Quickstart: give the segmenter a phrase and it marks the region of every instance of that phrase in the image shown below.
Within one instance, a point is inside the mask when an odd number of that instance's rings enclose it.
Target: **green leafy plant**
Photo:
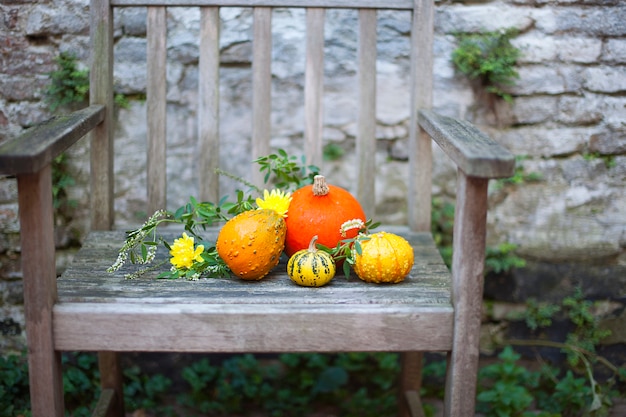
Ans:
[[[5,356],[0,356],[0,417],[11,417],[21,415],[27,417],[31,415],[30,411],[29,390],[28,369],[25,355],[10,354]]]
[[[601,154],[598,152],[589,152],[583,154],[583,158],[588,161],[592,161],[598,159],[602,159],[604,162],[606,168],[609,169],[615,167],[617,163],[615,159],[615,155],[605,155]]]
[[[455,211],[455,204],[441,198],[434,197],[431,202],[431,233],[442,257],[447,266],[450,267],[452,262],[452,241],[454,221]]]
[[[58,69],[49,73],[51,83],[45,91],[45,100],[49,106],[51,111],[54,111],[61,106],[69,105],[75,103],[81,103],[85,102],[88,96],[89,88],[89,71],[78,67],[77,57],[71,54],[62,52],[55,60],[58,66]]]
[[[92,353],[77,352],[63,353],[62,360],[64,370],[63,374],[64,398],[67,415],[74,417],[85,417],[90,416],[96,404],[100,392],[99,381],[99,374],[96,355]],[[6,417],[31,416],[27,358],[25,353],[18,355],[14,354],[0,357],[0,417]],[[145,409],[156,410],[161,415],[172,415],[170,406],[162,406],[164,396],[169,390],[171,383],[169,379],[160,374],[149,376],[141,374],[137,365],[124,369],[123,373],[125,381],[124,389],[125,403],[129,410]]]
[[[526,308],[523,314],[522,314],[517,317],[523,318],[528,328],[533,331],[538,330],[536,329],[551,326],[554,315],[560,311],[561,311],[561,307],[554,304],[543,302],[539,302],[534,298],[529,298],[526,303]],[[511,317],[515,319],[515,316]]]
[[[520,50],[511,44],[511,40],[519,33],[516,28],[510,28],[505,30],[476,33],[456,33],[458,45],[452,54],[452,60],[457,70],[464,74],[472,80],[479,80],[487,91],[503,98],[508,101],[512,100],[511,96],[503,90],[503,87],[514,84],[514,80],[520,76],[514,67],[520,55]]]
[[[68,189],[75,185],[75,180],[69,169],[67,154],[62,153],[52,161],[52,180],[53,206],[56,212],[62,211],[64,212],[77,206],[77,200],[69,198]]]
[[[526,416],[535,415],[525,412],[533,402],[533,396],[527,387],[532,375],[523,367],[517,364],[521,356],[513,351],[512,347],[506,346],[498,357],[500,361],[482,368],[479,372],[479,379],[481,383],[477,397],[477,409],[488,417],[503,417]]]
[[[521,417],[539,416],[546,417],[573,417],[585,415],[594,397],[592,390],[585,378],[576,376],[568,369],[563,376],[559,377],[561,371],[545,363],[539,370],[532,370],[519,363],[522,356],[515,352],[512,347],[507,345],[498,356],[499,361],[484,367],[479,371],[479,378],[477,402],[477,410],[483,413],[487,417],[502,417],[506,416]]]
[[[280,149],[275,153],[266,156],[258,158],[253,162],[258,163],[260,172],[265,174],[264,181],[267,184],[272,184],[277,188],[287,191],[291,191],[300,188],[305,185],[313,183],[313,179],[319,172],[319,168],[314,165],[307,165],[304,156],[298,161],[297,157],[288,155],[286,151]]]
[[[52,112],[56,111],[59,107],[70,106],[77,104],[82,104],[86,102],[89,96],[89,70],[85,68],[80,68],[78,60],[76,56],[70,53],[63,52],[54,60],[59,68],[47,74],[50,78],[51,82],[44,91],[44,99]],[[114,95],[114,102],[121,108],[129,108],[128,98],[124,95],[118,93]]]
[[[604,416],[611,404],[611,398],[617,395],[613,388],[618,383],[626,383],[626,366],[619,367],[615,365],[596,353],[596,347],[602,340],[610,335],[610,331],[599,328],[599,322],[593,311],[596,306],[594,302],[584,299],[582,289],[576,288],[573,294],[564,298],[560,305],[545,303],[540,303],[535,300],[528,300],[526,312],[511,318],[524,319],[530,329],[534,330],[552,325],[555,315],[560,314],[569,320],[573,328],[566,336],[564,340],[549,340],[545,339],[523,340],[509,340],[505,343],[520,346],[536,346],[561,350],[566,356],[570,371],[586,377],[566,374],[560,382],[556,382],[553,390],[557,391],[554,398],[548,399],[545,408],[549,410],[556,404],[567,402],[567,406],[563,406],[563,410],[579,410],[590,416]],[[598,382],[594,373],[594,364],[600,364],[610,371],[610,375],[603,384]],[[565,413],[564,416],[576,416],[579,414],[569,414]],[[579,387],[579,391],[573,391],[575,387]],[[584,383],[584,389],[580,388]]]
[[[344,156],[345,150],[339,145],[335,143],[329,143],[324,146],[323,151],[323,156],[324,160],[329,161],[335,161],[340,159]]]
[[[599,321],[592,311],[596,304],[591,301],[585,299],[581,288],[577,287],[572,295],[565,298],[562,303],[562,307],[567,316],[574,325],[574,330],[568,334],[565,342],[570,347],[567,351],[568,355],[568,362],[574,367],[580,365],[583,358],[577,350],[571,348],[578,348],[591,353],[595,354],[597,345],[604,339],[611,335],[611,331],[599,328]]]
[[[494,247],[486,247],[485,273],[500,273],[507,272],[515,268],[521,268],[527,265],[524,259],[517,256],[514,251],[517,249],[517,245],[506,242]]]
[[[304,415],[319,407],[333,407],[343,416],[377,416],[393,415],[396,395],[394,387],[399,371],[398,354],[384,353],[358,353],[324,354],[310,353],[304,354],[290,353],[280,355],[277,359],[264,364],[252,355],[240,355],[229,358],[220,365],[213,365],[205,358],[183,369],[182,374],[190,389],[177,396],[177,402],[186,407],[189,413],[239,413],[245,410],[262,410],[270,416],[281,416]]]
[[[535,172],[527,173],[523,165],[523,161],[527,159],[528,157],[524,155],[519,155],[515,157],[515,166],[514,175],[510,177],[506,178],[498,179],[493,182],[493,189],[498,190],[502,188],[507,185],[519,185],[527,183],[542,181],[542,177],[541,173]]]
[[[125,406],[130,410],[153,410],[158,411],[158,415],[175,415],[172,407],[168,405],[164,405],[165,397],[170,391],[172,384],[172,380],[161,374],[150,375],[143,373],[137,365],[133,365],[125,368],[123,372],[124,378],[124,390]]]

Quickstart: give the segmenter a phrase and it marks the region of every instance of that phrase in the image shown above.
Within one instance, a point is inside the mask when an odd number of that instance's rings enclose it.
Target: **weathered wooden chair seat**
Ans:
[[[103,391],[97,415],[124,417],[122,374],[117,352],[136,351],[225,352],[270,352],[397,351],[402,353],[401,392],[408,392],[407,401],[399,401],[399,415],[418,414],[422,351],[448,351],[445,417],[467,417],[474,413],[486,232],[487,188],[489,179],[513,175],[514,156],[467,123],[432,113],[434,1],[426,0],[91,0],[90,106],[32,128],[19,137],[0,145],[0,173],[17,176],[32,410],[33,417],[62,417],[64,413],[61,352],[71,350],[98,351]],[[219,201],[217,174],[221,142],[219,125],[220,7],[248,6],[253,8],[251,160],[270,154],[271,123],[271,18],[274,7],[306,8],[306,66],[303,97],[305,120],[303,147],[308,163],[321,165],[323,144],[324,14],[326,8],[351,8],[358,11],[356,142],[356,195],[369,217],[374,217],[376,166],[376,41],[378,9],[410,10],[410,106],[407,189],[408,223],[404,229],[385,229],[405,235],[415,247],[415,266],[405,281],[396,285],[375,285],[339,276],[323,288],[300,288],[285,276],[284,264],[259,282],[245,282],[235,278],[161,281],[150,275],[126,281],[123,269],[112,275],[105,271],[115,260],[125,235],[114,230],[114,125],[113,83],[114,8],[132,6],[147,7],[147,89],[147,214],[166,207],[166,120],[167,8],[189,5],[200,8],[196,155],[200,179],[198,201]],[[51,171],[53,159],[89,132],[91,172],[90,204],[91,231],[75,260],[59,280],[56,276]],[[458,167],[452,267],[452,274],[445,267],[430,235],[433,139]]]
[[[180,351],[210,352],[351,351],[356,345],[365,351],[399,351],[414,350],[445,351],[451,349],[453,312],[450,296],[450,274],[435,246],[430,234],[405,232],[396,227],[391,229],[406,236],[414,248],[417,259],[410,275],[400,284],[381,285],[364,283],[353,275],[348,279],[340,273],[328,286],[313,289],[297,286],[287,277],[285,263],[281,262],[268,276],[259,281],[245,281],[235,277],[201,279],[197,281],[181,280],[155,280],[157,271],[132,280],[124,279],[124,273],[133,272],[123,268],[113,275],[105,271],[115,258],[124,234],[120,232],[92,232],[68,269],[58,281],[58,301],[53,310],[55,325],[55,346],[61,350]],[[102,338],[111,340],[110,347]]]

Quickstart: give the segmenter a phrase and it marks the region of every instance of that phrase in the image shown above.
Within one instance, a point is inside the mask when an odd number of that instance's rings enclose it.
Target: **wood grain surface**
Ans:
[[[286,274],[284,260],[266,277],[259,281],[245,281],[235,277],[219,278],[204,278],[196,281],[156,279],[157,270],[134,280],[125,279],[123,275],[136,269],[134,265],[124,267],[112,275],[105,271],[115,260],[124,238],[123,232],[92,232],[72,264],[58,281],[59,302],[54,309],[56,344],[58,349],[111,350],[145,350],[174,351],[182,349],[193,351],[284,351],[401,350],[424,349],[443,350],[451,347],[452,309],[450,299],[450,276],[429,234],[409,233],[405,235],[415,249],[416,262],[409,276],[400,284],[367,284],[353,275],[348,279],[340,273],[329,285],[319,288],[301,287],[293,283]],[[158,257],[168,258],[164,247]],[[215,234],[206,236],[207,241],[213,239]],[[395,227],[384,230],[400,232]],[[285,344],[284,340],[293,340],[292,344]]]

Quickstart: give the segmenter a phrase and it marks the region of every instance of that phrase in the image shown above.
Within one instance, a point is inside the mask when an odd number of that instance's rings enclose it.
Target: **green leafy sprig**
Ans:
[[[362,255],[362,242],[369,240],[370,238],[369,234],[371,230],[376,228],[381,224],[370,219],[363,223],[359,218],[345,222],[341,227],[342,235],[349,230],[359,228],[356,237],[343,239],[332,249],[321,244],[316,245],[320,249],[332,255],[336,262],[343,262],[343,271],[346,278],[349,278],[351,269],[354,265],[356,260],[356,255]]]
[[[260,192],[259,188],[244,179],[230,174],[218,169],[217,173],[237,180],[249,188],[248,193],[237,189],[235,201],[230,200],[226,195],[217,202],[200,202],[192,195],[187,203],[172,212],[164,210],[157,211],[142,225],[138,228],[127,232],[125,241],[119,252],[117,260],[106,271],[112,273],[118,270],[129,260],[132,264],[148,265],[155,259],[157,247],[161,244],[170,252],[171,245],[157,233],[157,229],[166,223],[183,225],[185,231],[197,241],[197,245],[203,245],[202,261],[197,261],[189,268],[178,269],[173,267],[168,271],[159,274],[158,278],[174,279],[178,278],[197,279],[202,275],[219,276],[229,275],[230,270],[218,254],[215,246],[204,240],[202,234],[207,228],[227,221],[236,215],[255,208],[255,200],[251,192]],[[266,172],[264,183],[273,183],[273,187],[286,191],[290,191],[312,182],[313,177],[319,173],[319,168],[313,165],[306,165],[304,156],[299,163],[295,156],[289,156],[286,151],[280,149],[275,153],[252,161],[258,164],[261,172]],[[128,279],[136,278],[146,273],[163,267],[168,261],[162,261],[124,276]]]
[[[254,162],[258,164],[261,173],[265,173],[264,181],[267,185],[274,177],[274,186],[285,191],[292,191],[306,185],[313,183],[313,178],[319,174],[319,168],[314,165],[306,165],[304,155],[301,159],[299,164],[297,157],[288,155],[286,151],[279,149],[276,154],[272,154],[256,159]]]

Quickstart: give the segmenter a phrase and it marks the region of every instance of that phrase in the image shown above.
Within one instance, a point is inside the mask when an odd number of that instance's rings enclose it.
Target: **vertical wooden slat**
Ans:
[[[219,41],[219,7],[202,7],[201,12],[201,20],[199,70],[198,134],[199,146],[199,196],[202,201],[210,201],[217,202],[219,198],[219,177],[215,170],[219,167],[219,68],[220,64]]]
[[[307,164],[314,164],[321,168],[322,160],[322,138],[323,116],[322,100],[324,67],[324,31],[325,9],[319,8],[308,8],[306,16],[306,48],[305,81],[305,146],[304,150]]]
[[[408,223],[411,230],[426,232],[430,231],[431,217],[432,156],[431,138],[418,126],[418,113],[420,109],[428,109],[432,106],[433,74],[433,54],[432,47],[434,24],[434,2],[429,0],[414,0],[411,33],[411,63],[410,111],[409,150],[409,175],[407,187],[408,217]],[[421,365],[424,355],[420,352],[402,352],[402,361],[413,366],[404,366],[402,370],[401,387],[402,392],[411,391],[420,392],[421,383]],[[402,402],[399,416],[408,416],[410,410]]]
[[[358,118],[357,123],[358,127],[356,145],[358,161],[357,192],[357,198],[361,204],[368,218],[374,218],[375,212],[376,142],[376,87],[377,29],[376,22],[377,14],[375,9],[360,9],[359,14],[358,72]]]
[[[475,410],[476,378],[479,355],[479,343],[484,275],[484,268],[488,179],[467,176],[459,169],[457,178],[456,203],[453,242],[452,279],[452,298],[455,322],[452,351],[450,355],[447,371],[445,399],[445,417],[467,416],[468,410]]]
[[[148,213],[152,214],[157,210],[166,208],[166,105],[166,7],[148,7],[147,18],[147,138],[148,147],[147,164]]]
[[[90,24],[91,38],[90,102],[90,104],[105,105],[105,114],[103,122],[92,131],[90,146],[91,186],[91,229],[96,230],[110,230],[114,220],[114,149],[113,133],[114,129],[113,86],[113,10],[108,0],[90,0],[91,20]],[[108,414],[109,417],[115,416],[122,417],[124,413],[124,406],[122,376],[120,368],[101,367],[101,384],[103,389],[111,388],[116,391],[115,401]],[[98,355],[106,363],[112,363],[118,360],[116,353],[108,352]]]
[[[53,217],[52,203],[51,168],[48,164],[40,171],[34,174],[26,174],[18,176],[18,199],[20,218],[21,246],[21,256],[24,286],[24,304],[28,347],[29,375],[32,415],[36,417],[64,417],[63,388],[60,353],[54,350],[52,318],[52,307],[57,298]]]
[[[252,115],[253,119],[252,134],[252,159],[269,154],[271,129],[270,119],[271,111],[271,55],[272,51],[271,26],[272,9],[267,7],[254,7],[253,67],[253,106]],[[257,170],[253,168],[253,183],[259,187],[263,186],[263,175]]]
[[[430,231],[431,211],[432,153],[431,139],[418,125],[418,112],[422,109],[430,109],[432,105],[433,75],[433,53],[432,49],[434,18],[434,2],[429,0],[414,0],[411,45],[411,94],[410,109],[411,113],[409,147],[409,171],[412,176],[409,180],[408,197],[408,223],[412,230],[419,231]]]
[[[91,20],[90,24],[91,36],[90,102],[90,104],[105,105],[105,113],[104,120],[92,132],[90,140],[91,194],[91,208],[90,213],[92,230],[109,230],[112,226],[114,218],[113,197],[114,180],[113,169],[113,131],[114,127],[113,120],[114,113],[113,100],[113,12],[108,0],[91,0]]]

